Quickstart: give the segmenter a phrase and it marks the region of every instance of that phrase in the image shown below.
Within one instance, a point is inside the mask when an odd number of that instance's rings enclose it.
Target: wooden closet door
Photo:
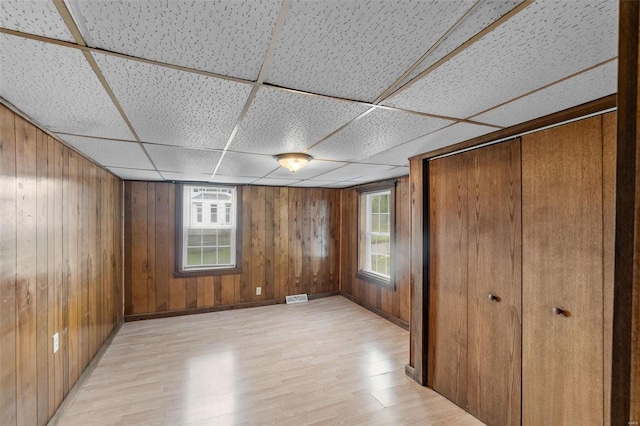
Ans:
[[[468,224],[467,183],[468,155],[456,155],[430,161],[429,166],[429,177],[430,197],[429,201],[430,219],[430,286],[428,344],[428,362],[427,385],[463,408],[467,406],[467,264]]]
[[[520,425],[521,393],[521,240],[521,174],[520,139],[475,150],[469,153],[472,157],[468,177],[468,348],[468,411],[487,425]]]
[[[522,141],[523,301],[523,425],[561,424],[596,425],[603,423],[603,231],[602,174],[602,117],[595,117],[525,136]]]

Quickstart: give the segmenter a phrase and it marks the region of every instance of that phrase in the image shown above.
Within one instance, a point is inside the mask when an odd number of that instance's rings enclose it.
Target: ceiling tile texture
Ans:
[[[612,0],[538,0],[521,6],[522,0],[374,0],[370,1],[310,0],[66,0],[57,4],[68,9],[88,48],[78,46],[52,0],[1,0],[0,9],[0,101],[19,110],[46,130],[57,133],[67,144],[126,180],[180,180],[240,184],[340,188],[405,175],[409,158],[609,95],[616,92],[617,64],[618,1]],[[295,174],[278,166],[274,154],[299,151],[309,153],[314,159]]]

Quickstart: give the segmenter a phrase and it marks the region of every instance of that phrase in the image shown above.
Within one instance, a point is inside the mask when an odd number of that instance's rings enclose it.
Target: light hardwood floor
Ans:
[[[434,391],[420,386],[404,375],[404,366],[408,360],[408,332],[340,296],[294,305],[282,305],[125,323],[104,356],[60,421],[60,425],[198,425],[273,424],[283,425],[358,424],[398,425],[405,424],[438,425],[477,425],[481,423]]]

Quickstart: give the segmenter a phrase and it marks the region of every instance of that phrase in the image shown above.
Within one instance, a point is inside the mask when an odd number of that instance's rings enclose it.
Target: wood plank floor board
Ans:
[[[409,338],[408,332],[340,296],[335,296],[297,305],[278,305],[125,323],[98,365],[60,421],[61,425],[108,425],[117,424],[172,425],[251,424],[304,425],[321,424],[423,424],[427,425],[482,424],[434,391],[420,386],[404,375],[404,366],[408,360]]]

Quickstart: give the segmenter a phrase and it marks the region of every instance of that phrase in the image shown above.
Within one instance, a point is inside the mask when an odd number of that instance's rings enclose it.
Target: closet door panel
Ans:
[[[525,136],[522,141],[523,301],[523,425],[558,424],[572,424],[597,425],[603,422],[603,230],[602,175],[602,117],[595,117]]]
[[[520,425],[521,363],[521,178],[520,139],[472,151],[468,178],[468,218],[469,224],[468,273],[468,409],[470,413],[489,425]]]
[[[431,161],[429,165],[429,177],[430,197],[429,201],[430,219],[430,285],[428,347],[428,386],[462,407],[467,407],[467,285],[468,227],[467,175],[468,155],[456,155]]]

